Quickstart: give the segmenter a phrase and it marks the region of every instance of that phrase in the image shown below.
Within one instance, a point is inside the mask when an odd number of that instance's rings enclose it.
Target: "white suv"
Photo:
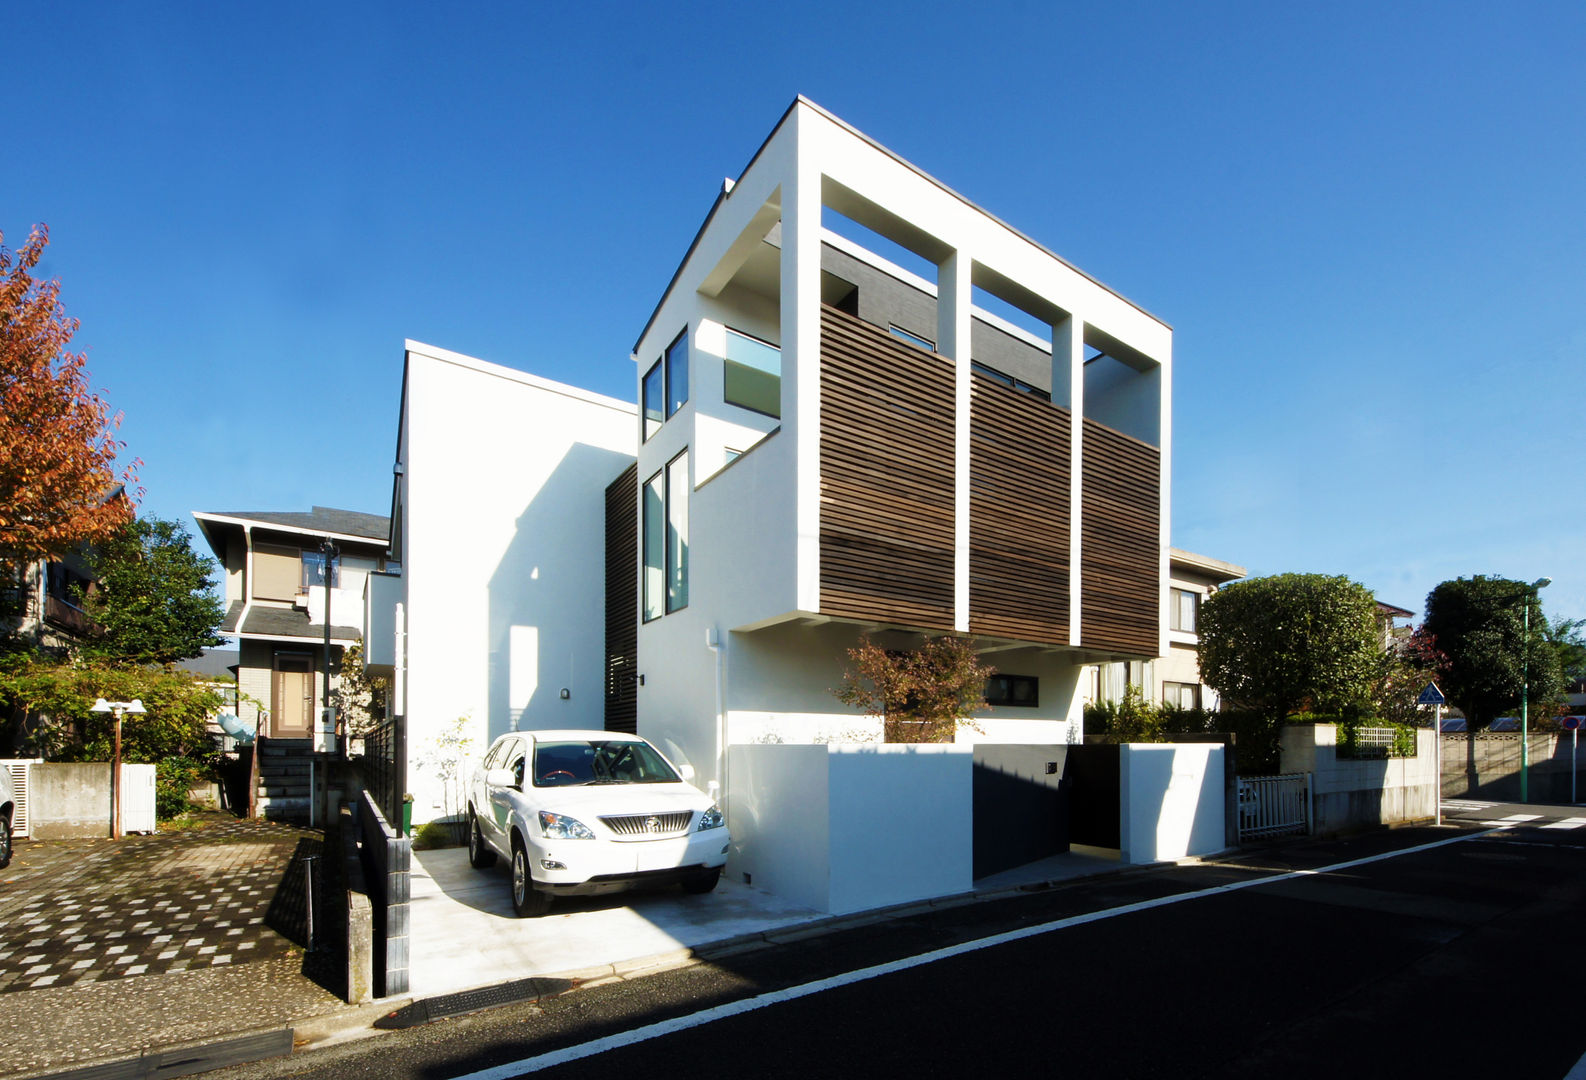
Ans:
[[[593,895],[647,884],[680,884],[687,892],[702,893],[714,890],[727,857],[729,836],[721,810],[691,783],[692,769],[677,770],[652,744],[637,736],[601,731],[514,731],[495,740],[468,787],[467,825],[470,863],[481,870],[494,864],[498,854],[510,860],[513,907],[520,916],[541,916],[555,895]]]

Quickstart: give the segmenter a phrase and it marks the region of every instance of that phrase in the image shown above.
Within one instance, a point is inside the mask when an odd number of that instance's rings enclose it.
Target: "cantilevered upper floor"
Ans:
[[[800,97],[735,181],[727,181],[637,342],[640,618],[657,629],[690,608],[721,628],[744,630],[789,620],[827,620],[969,634],[1108,657],[1157,656],[1167,647],[1164,617],[1171,450],[1171,328],[817,106]]]

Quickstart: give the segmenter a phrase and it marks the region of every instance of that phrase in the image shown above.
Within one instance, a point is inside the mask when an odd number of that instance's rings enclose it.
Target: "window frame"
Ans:
[[[723,399],[725,403],[750,412],[780,420],[780,391],[782,379],[781,366],[782,349],[764,338],[725,325],[728,345],[723,354]],[[734,399],[729,396],[728,383],[729,364],[736,364],[741,367],[749,367],[725,354],[730,352],[730,343],[733,335],[775,351],[778,357],[777,384],[777,412],[770,412]]]
[[[1170,586],[1169,629],[1173,632],[1192,634],[1198,634],[1198,616],[1201,599],[1201,594],[1193,590]],[[1184,627],[1182,600],[1187,597],[1189,599],[1190,625]]]
[[[984,696],[988,705],[994,707],[1029,708],[1039,708],[1039,677],[1020,675],[998,672],[987,679]],[[1027,685],[1030,690],[1029,700],[1018,700],[1013,691],[1013,685]],[[997,694],[992,693],[993,686],[1000,682],[1005,683],[1004,692]]]
[[[664,412],[666,397],[664,382],[664,371],[662,359],[657,358],[641,378],[640,411],[640,420],[643,433],[643,441],[646,441],[659,431],[666,418]],[[652,413],[649,404],[650,393],[652,386],[652,377],[654,377],[653,387],[657,388],[660,407]]]
[[[664,368],[664,396],[665,419],[669,419],[682,409],[689,401],[690,391],[688,333],[686,325],[663,351],[661,362]],[[674,402],[677,381],[674,377],[673,356],[679,353],[680,345],[682,397]]]
[[[664,614],[672,614],[687,608],[689,601],[689,493],[691,486],[689,480],[688,448],[685,448],[669,460],[662,471],[665,477],[663,494],[664,548]],[[682,520],[680,544],[674,545],[675,533],[674,509],[680,500],[682,504],[681,514]],[[674,468],[681,464],[681,500],[674,490]],[[681,554],[680,565],[674,565],[674,557]]]
[[[665,615],[666,574],[665,565],[666,550],[665,535],[666,508],[665,467],[648,477],[640,487],[641,513],[640,531],[641,577],[640,599],[642,623],[649,623]],[[659,491],[658,510],[652,519],[650,495],[652,489]],[[652,543],[659,541],[659,560],[652,564],[651,557]],[[652,571],[659,571],[659,584],[652,595]]]

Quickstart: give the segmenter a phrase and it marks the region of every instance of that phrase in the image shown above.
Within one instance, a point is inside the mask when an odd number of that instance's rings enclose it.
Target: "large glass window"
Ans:
[[[688,605],[688,495],[689,491],[688,456],[686,451],[669,462],[666,471],[666,575],[667,585],[666,608],[668,613],[682,609]]]
[[[1170,630],[1196,633],[1199,595],[1193,591],[1173,588],[1170,595]]]
[[[327,585],[326,562],[324,553],[318,550],[304,549],[301,558],[301,584],[304,588]],[[331,588],[340,588],[339,576],[340,557],[330,559],[328,583]]]
[[[685,328],[668,348],[665,355],[666,385],[666,415],[669,419],[689,399],[687,330]]]
[[[780,381],[781,355],[778,347],[728,328],[724,374],[724,397],[726,402],[774,417],[780,417]]]
[[[643,619],[647,622],[662,615],[665,592],[664,489],[664,476],[658,472],[644,484],[642,519],[644,568],[643,573]]]
[[[644,375],[642,390],[644,417],[644,438],[648,439],[658,430],[664,419],[664,395],[662,381],[662,364],[658,359]]]

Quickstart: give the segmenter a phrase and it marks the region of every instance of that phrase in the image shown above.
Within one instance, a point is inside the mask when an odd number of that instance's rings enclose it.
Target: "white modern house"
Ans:
[[[415,820],[425,821],[455,812],[441,742],[458,727],[477,756],[503,731],[533,728],[601,728],[604,724],[606,486],[633,461],[635,406],[480,360],[410,341],[405,348],[390,535],[390,556],[402,569],[370,579],[367,659],[374,673],[396,675],[397,707],[407,719],[408,782]]]
[[[721,781],[726,747],[736,743],[853,741],[879,738],[879,722],[855,716],[830,695],[861,632],[900,646],[931,633],[971,634],[1004,678],[974,739],[1062,742],[1075,736],[1086,664],[1164,655],[1171,451],[1171,328],[812,103],[799,99],[712,209],[637,342],[637,392],[643,414],[635,478],[638,733],[674,740],[703,776]],[[907,271],[863,246],[875,234],[930,266],[935,280]],[[991,313],[994,307],[1023,314],[1014,322]]]
[[[727,180],[633,347],[635,406],[412,341],[406,347],[389,548],[401,574],[370,577],[366,636],[371,663],[396,677],[394,705],[407,722],[407,782],[417,822],[453,811],[434,751],[459,724],[476,753],[512,727],[635,729],[694,771],[724,804],[739,851],[729,875],[776,862],[763,808],[829,802],[805,820],[838,821],[844,776],[908,754],[959,795],[911,802],[908,769],[873,787],[906,811],[967,818],[971,751],[986,744],[1077,744],[1091,668],[1168,656],[1172,329],[805,98],[796,99],[737,179]],[[864,634],[891,649],[944,633],[967,635],[998,673],[988,688],[989,712],[960,729],[958,747],[880,747],[881,720],[856,714],[831,694]],[[801,882],[786,889],[832,911],[884,899],[860,889],[807,892]],[[968,849],[936,868],[920,896],[968,879]],[[830,851],[807,878],[866,860],[857,850]],[[911,851],[893,844],[885,858],[908,863]],[[1221,769],[1204,746],[1196,768]]]

